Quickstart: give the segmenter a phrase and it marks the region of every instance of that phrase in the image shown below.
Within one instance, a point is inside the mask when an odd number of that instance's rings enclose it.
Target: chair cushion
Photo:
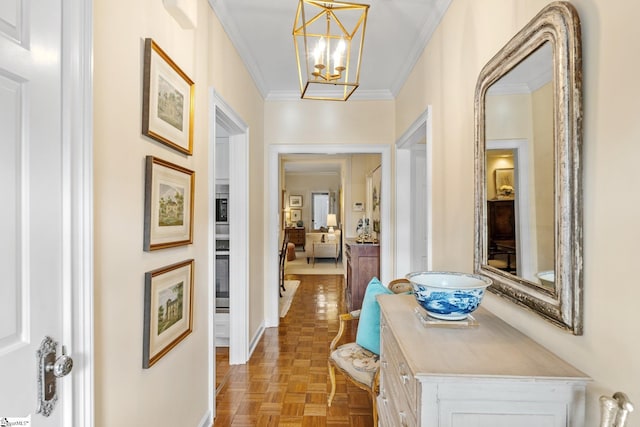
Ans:
[[[380,354],[380,309],[377,301],[376,296],[380,294],[392,294],[392,292],[380,282],[378,278],[373,277],[367,286],[363,300],[359,322],[356,337],[356,343],[362,347],[376,354]]]
[[[349,377],[372,389],[375,373],[379,366],[379,356],[363,348],[355,343],[351,342],[338,347],[330,355],[331,360],[340,368],[346,372]]]

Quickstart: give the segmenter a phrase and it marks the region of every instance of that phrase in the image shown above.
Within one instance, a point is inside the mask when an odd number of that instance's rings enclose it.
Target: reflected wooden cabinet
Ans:
[[[361,308],[364,295],[367,286],[370,280],[374,277],[380,277],[380,262],[379,258],[380,248],[379,244],[367,244],[357,243],[352,239],[345,240],[345,253],[347,261],[347,275],[345,297],[348,311],[356,310]]]
[[[514,241],[516,234],[515,221],[514,199],[509,200],[488,200],[488,216],[487,220],[489,242],[490,246],[494,241]]]
[[[488,249],[488,264],[495,267],[513,274],[517,274],[516,231],[515,208],[514,199],[506,200],[494,199],[487,202],[488,207],[487,211]]]
[[[288,241],[293,244],[297,246],[302,246],[303,250],[305,250],[306,236],[306,227],[291,227],[289,228],[285,228],[285,232],[288,237]]]

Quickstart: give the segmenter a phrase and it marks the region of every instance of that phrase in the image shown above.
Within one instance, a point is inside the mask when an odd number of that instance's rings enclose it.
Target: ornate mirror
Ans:
[[[495,55],[481,71],[475,91],[475,241],[474,272],[490,277],[494,283],[489,290],[532,310],[548,320],[578,335],[582,334],[582,194],[581,173],[582,113],[582,84],[580,22],[577,13],[570,3],[556,2],[548,5]]]

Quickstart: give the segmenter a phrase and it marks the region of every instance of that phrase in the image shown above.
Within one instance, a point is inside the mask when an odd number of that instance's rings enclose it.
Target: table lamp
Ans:
[[[338,225],[337,224],[336,214],[328,214],[327,217],[327,225],[329,228],[329,233],[334,233],[334,227]]]

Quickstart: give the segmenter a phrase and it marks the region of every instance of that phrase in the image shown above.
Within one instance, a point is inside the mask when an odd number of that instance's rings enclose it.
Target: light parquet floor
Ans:
[[[336,375],[337,385],[335,397],[331,407],[327,407],[327,397],[330,384],[327,365],[328,347],[338,329],[338,314],[345,312],[343,294],[344,278],[340,275],[287,275],[287,279],[301,281],[288,314],[281,321],[279,328],[267,328],[248,364],[228,366],[228,352],[225,348],[218,351],[216,364],[217,374],[217,414],[213,426],[252,426],[267,427],[322,426],[369,427],[373,425],[371,413],[372,407],[367,393],[347,382],[340,374]],[[346,333],[346,340],[355,338],[355,328]]]

